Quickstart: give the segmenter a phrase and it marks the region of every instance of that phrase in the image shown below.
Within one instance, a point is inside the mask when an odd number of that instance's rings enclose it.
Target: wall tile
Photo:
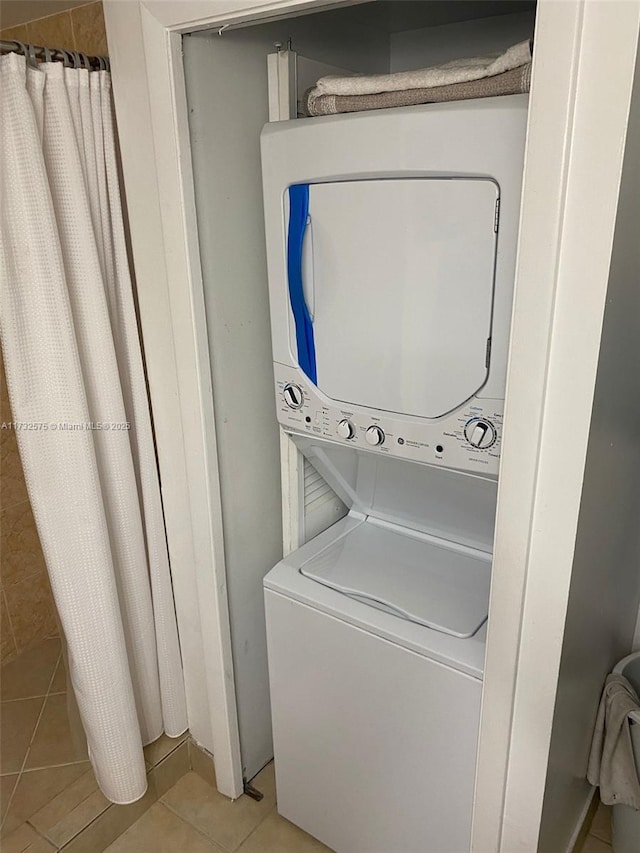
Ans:
[[[58,664],[53,680],[50,687],[50,694],[67,693],[67,671],[63,657],[61,657]]]
[[[25,501],[28,497],[18,450],[16,435],[13,429],[8,427],[0,430],[0,509]],[[9,425],[13,419],[9,400],[3,361],[0,357],[0,422]]]
[[[17,26],[3,29],[0,29],[0,39],[5,40],[16,40],[24,43],[28,41],[27,30],[26,25]]]
[[[2,667],[0,686],[0,697],[3,701],[46,696],[61,654],[61,644],[59,639],[46,640],[37,647],[21,655],[19,659]]]
[[[26,24],[29,43],[41,46],[58,47],[74,50],[75,46],[70,12],[66,11],[55,15],[51,15]]]
[[[12,429],[0,429],[0,510],[28,500],[28,495],[24,478],[22,466],[19,455],[16,434]]]
[[[2,703],[1,711],[2,719],[2,727],[0,733],[0,770],[1,774],[20,772],[43,706],[44,698],[19,700]]]
[[[3,663],[7,662],[17,655],[17,650],[5,600],[4,593],[0,593],[0,659]]]
[[[3,589],[25,580],[33,575],[46,570],[46,566],[29,500],[4,509],[0,513],[0,576]]]
[[[190,771],[190,765],[188,744],[185,740],[181,745],[159,763],[152,771],[155,780],[158,797],[162,796]]]
[[[145,758],[150,766],[155,766],[179,746],[186,740],[186,734],[178,736],[177,738],[169,738],[166,734],[162,734],[159,738],[144,747],[144,752]]]
[[[76,50],[92,55],[107,56],[108,52],[102,2],[96,2],[73,9],[71,14]]]
[[[7,385],[3,359],[1,351],[0,352],[0,421],[7,421],[11,420],[11,412],[8,394],[8,390]],[[6,38],[5,33],[14,31],[5,30],[7,31],[0,31],[0,35],[3,39]],[[16,31],[21,28],[15,28]]]
[[[40,18],[69,10],[76,6],[84,5],[93,0],[16,0],[8,0],[8,2],[2,2],[2,21],[6,27],[14,27]]]
[[[189,741],[189,753],[191,769],[195,772],[205,781],[215,788],[217,787],[214,761],[213,756],[197,745],[191,738]]]
[[[25,580],[8,587],[4,591],[7,606],[16,645],[18,652],[26,649],[43,638],[56,636],[58,632],[57,622],[47,572],[40,572]]]
[[[69,717],[66,694],[55,694],[47,697],[39,724],[31,745],[28,757],[24,769],[31,769],[74,763],[87,759],[86,742],[84,738],[80,738],[72,726]]]
[[[0,661],[5,662],[43,638],[58,635],[58,626],[44,562],[28,503],[28,497],[14,431],[0,429],[0,511],[23,505],[17,512],[0,515],[2,530],[0,574],[3,588],[10,587],[9,593],[0,599]],[[77,50],[94,55],[107,55],[106,38],[102,2],[93,2],[0,31],[0,37],[39,45]],[[12,421],[3,363],[0,357],[0,422]]]
[[[20,774],[15,774],[0,776],[0,819],[3,823],[3,828],[5,818],[10,801]]]
[[[46,574],[44,558],[28,498],[15,432],[9,429],[0,429],[0,585],[3,589],[11,587],[9,595],[4,597],[0,611],[0,660],[4,663],[21,651],[41,639],[59,634],[53,599]],[[3,361],[0,357],[0,421],[5,423],[13,420],[10,407]]]

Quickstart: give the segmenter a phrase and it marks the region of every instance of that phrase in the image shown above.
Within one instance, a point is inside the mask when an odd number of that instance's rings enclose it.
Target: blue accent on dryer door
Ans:
[[[304,238],[309,214],[309,184],[290,185],[289,190],[290,209],[288,229],[287,252],[287,264],[289,295],[295,324],[298,362],[300,367],[313,383],[317,385],[316,361],[313,325],[304,297],[302,271],[302,255]]]

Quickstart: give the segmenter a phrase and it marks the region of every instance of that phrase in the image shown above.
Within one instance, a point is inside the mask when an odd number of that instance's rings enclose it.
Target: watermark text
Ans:
[[[0,430],[57,432],[72,431],[76,432],[89,431],[127,431],[131,428],[129,422],[53,422],[36,422],[4,421],[0,423]]]

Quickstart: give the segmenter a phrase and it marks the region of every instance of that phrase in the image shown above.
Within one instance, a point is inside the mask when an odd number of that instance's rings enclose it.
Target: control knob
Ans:
[[[385,439],[385,434],[382,428],[373,424],[366,430],[365,437],[368,444],[372,446],[379,446],[383,444]]]
[[[490,421],[483,419],[473,419],[466,424],[465,431],[465,436],[470,445],[479,449],[484,449],[490,447],[495,443],[497,436],[496,428]]]
[[[348,419],[342,419],[337,426],[337,432],[339,436],[345,439],[350,439],[354,437],[356,431],[353,422]]]
[[[304,398],[302,388],[298,385],[293,383],[289,383],[284,387],[283,392],[284,400],[289,407],[293,409],[299,409],[303,406]]]

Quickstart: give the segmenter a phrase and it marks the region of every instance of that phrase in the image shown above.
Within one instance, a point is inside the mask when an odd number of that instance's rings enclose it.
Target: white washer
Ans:
[[[490,480],[331,445],[319,439],[300,439],[301,449],[350,506],[349,515],[284,559],[264,579],[278,809],[281,814],[340,853],[462,853],[469,845],[489,589],[496,483]]]
[[[527,106],[526,95],[267,125],[262,136],[265,218],[278,419],[307,458],[349,508],[349,515],[280,562],[264,580],[278,806],[280,813],[340,853],[462,853],[469,848],[506,369]]]
[[[468,850],[482,684],[485,628],[465,640],[393,616],[315,582],[300,573],[301,564],[342,536],[368,522],[347,517],[274,568],[264,583],[279,812],[339,853],[461,853]]]

